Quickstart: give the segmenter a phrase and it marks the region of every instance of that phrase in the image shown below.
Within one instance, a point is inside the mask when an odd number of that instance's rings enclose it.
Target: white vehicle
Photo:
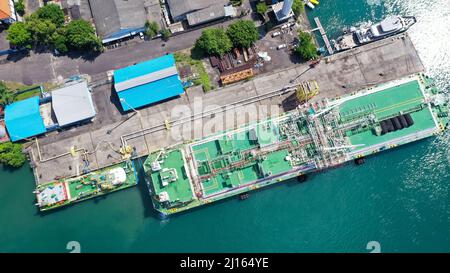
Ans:
[[[286,48],[288,46],[285,44],[282,44],[278,45],[277,49],[279,50],[282,49]]]
[[[281,33],[278,31],[277,31],[273,33],[272,36],[272,37],[276,37],[280,35]]]
[[[144,39],[144,34],[141,32],[139,32],[140,39],[144,40],[142,39]]]

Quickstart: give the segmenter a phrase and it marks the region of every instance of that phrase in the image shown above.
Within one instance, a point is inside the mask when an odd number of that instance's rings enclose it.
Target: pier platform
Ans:
[[[104,85],[94,88],[93,95],[98,112],[96,119],[90,124],[73,128],[67,131],[57,132],[38,138],[36,143],[31,141],[28,149],[37,183],[49,182],[56,178],[78,175],[85,169],[92,170],[108,166],[122,160],[119,150],[124,143],[132,147],[136,156],[145,156],[160,148],[193,139],[198,139],[212,133],[232,129],[247,123],[264,119],[271,115],[276,115],[284,111],[283,102],[293,94],[288,87],[306,80],[316,80],[320,88],[320,94],[313,99],[328,97],[338,97],[366,87],[421,72],[425,69],[407,33],[403,35],[372,43],[368,45],[330,56],[312,69],[305,63],[286,69],[265,74],[249,80],[205,93],[199,88],[192,88],[180,97],[139,110],[139,115],[132,112],[124,115],[118,112],[110,85]],[[244,114],[259,106],[273,106],[257,115]],[[220,122],[229,114],[236,116],[233,123]],[[172,123],[183,116],[186,122]],[[169,130],[166,126],[167,120],[171,125]],[[224,107],[232,110],[224,113]],[[190,114],[194,115],[191,120]]]
[[[325,44],[325,46],[327,49],[329,55],[335,54],[332,46],[320,21],[318,17],[315,17],[314,20],[316,24],[317,28],[310,31],[313,31],[311,32],[318,30]]]

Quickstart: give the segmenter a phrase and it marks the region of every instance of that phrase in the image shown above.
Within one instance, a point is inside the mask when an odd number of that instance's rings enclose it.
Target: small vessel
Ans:
[[[133,186],[137,184],[138,178],[134,163],[130,160],[79,176],[68,178],[64,178],[44,184],[38,185],[34,192],[37,198],[37,205],[41,211],[53,209],[89,199]]]
[[[307,1],[306,4],[309,8],[314,9],[315,8],[314,4],[309,1]]]
[[[346,50],[389,37],[405,32],[410,27],[417,22],[416,18],[413,16],[391,16],[386,18],[382,21],[378,23],[373,23],[371,22],[365,23],[358,27],[352,27],[343,30],[344,34],[337,39],[332,41],[332,42],[337,52]]]
[[[310,0],[308,1],[315,5],[318,5],[319,3],[319,1],[317,0]]]

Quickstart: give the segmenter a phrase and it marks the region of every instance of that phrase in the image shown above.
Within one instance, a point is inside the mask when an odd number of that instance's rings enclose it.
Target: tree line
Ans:
[[[61,8],[55,4],[47,4],[30,15],[25,17],[24,22],[15,22],[7,29],[7,40],[15,47],[20,48],[31,49],[39,45],[53,48],[62,53],[66,53],[71,50],[78,51],[102,51],[102,45],[101,40],[97,37],[94,29],[90,23],[81,19],[77,20],[73,20],[66,24],[64,14]]]
[[[227,29],[219,28],[211,28],[203,31],[199,39],[195,42],[195,47],[205,52],[209,55],[215,55],[213,56],[223,57],[226,53],[230,52],[233,47],[239,47],[248,48],[259,39],[259,34],[254,22],[249,20],[240,20],[230,25]],[[315,59],[318,56],[317,49],[314,43],[313,38],[309,33],[300,31],[298,37],[299,43],[294,50],[302,59],[307,60]]]
[[[226,30],[222,28],[211,28],[203,31],[199,39],[195,42],[195,47],[204,51],[209,55],[214,55],[220,57],[222,57],[225,53],[230,52],[233,47],[240,47],[249,48],[259,38],[259,34],[254,22],[249,20],[239,20],[229,26]]]

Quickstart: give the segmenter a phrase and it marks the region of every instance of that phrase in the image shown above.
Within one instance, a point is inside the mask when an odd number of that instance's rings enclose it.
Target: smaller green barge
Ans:
[[[133,161],[129,160],[79,176],[70,178],[66,178],[40,185],[36,189],[35,193],[37,197],[37,205],[41,211],[44,211],[64,206],[103,195],[130,187],[135,186],[138,181],[138,176]]]

